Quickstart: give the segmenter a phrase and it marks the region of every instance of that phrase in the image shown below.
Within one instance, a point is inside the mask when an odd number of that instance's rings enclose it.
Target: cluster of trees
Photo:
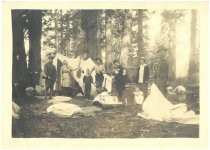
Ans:
[[[30,85],[33,86],[37,84],[39,80],[39,77],[41,69],[41,50],[42,20],[43,12],[40,10],[12,10],[12,22],[13,44],[13,62],[12,75],[12,79],[14,84],[18,83],[23,88]],[[25,40],[29,40],[29,49],[28,53],[26,53],[25,46]],[[29,60],[27,64],[26,59],[28,56]]]
[[[31,78],[30,82],[34,85],[38,83],[38,79],[41,69],[41,46],[43,51],[48,49],[52,49],[65,55],[70,57],[71,51],[76,51],[80,54],[86,52],[92,58],[100,57],[104,60],[107,70],[109,70],[111,64],[114,59],[119,59],[122,65],[135,67],[138,63],[139,57],[143,56],[147,58],[152,67],[156,60],[156,50],[161,47],[168,48],[168,58],[170,67],[169,76],[171,80],[176,80],[176,36],[177,24],[183,21],[186,12],[191,12],[191,36],[190,41],[191,48],[189,68],[188,78],[194,79],[199,77],[194,75],[199,71],[199,63],[198,56],[199,49],[197,34],[197,14],[196,10],[161,10],[160,14],[161,24],[161,29],[155,46],[149,52],[149,41],[148,28],[149,24],[147,22],[155,12],[155,11],[144,9],[118,9],[112,10],[106,9],[108,10],[12,10],[13,47],[13,81],[25,84],[26,80],[27,72],[29,73]],[[24,42],[29,39],[29,54],[26,53]],[[29,60],[27,66],[26,58],[28,54]]]

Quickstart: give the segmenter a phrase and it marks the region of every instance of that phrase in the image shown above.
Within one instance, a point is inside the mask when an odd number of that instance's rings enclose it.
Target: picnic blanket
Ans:
[[[182,103],[174,105],[166,99],[155,84],[152,84],[151,89],[151,93],[144,102],[142,106],[142,108],[143,112],[137,114],[137,115],[146,119],[151,119],[161,121],[172,122],[176,122],[184,124],[199,124],[199,115],[197,115],[191,110],[188,111],[187,106],[185,103]]]

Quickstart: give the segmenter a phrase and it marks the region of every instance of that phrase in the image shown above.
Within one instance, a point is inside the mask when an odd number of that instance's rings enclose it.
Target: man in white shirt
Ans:
[[[142,57],[140,59],[140,66],[138,67],[137,74],[137,85],[141,90],[144,94],[144,100],[147,96],[148,90],[148,82],[150,73],[149,66],[145,64],[145,59],[146,58]]]

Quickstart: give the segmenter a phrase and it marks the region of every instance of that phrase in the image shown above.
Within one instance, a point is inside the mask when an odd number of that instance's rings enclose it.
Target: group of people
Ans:
[[[102,85],[104,81],[104,77],[105,69],[100,58],[98,58],[97,57],[95,66],[92,67],[88,66],[90,64],[82,64],[82,62],[88,59],[87,54],[83,54],[83,58],[79,58],[77,61],[78,63],[76,67],[74,67],[76,61],[73,65],[69,65],[67,61],[65,60],[61,63],[63,64],[61,68],[60,69],[60,78],[61,94],[65,96],[69,96],[69,94],[72,96],[70,91],[75,90],[72,88],[76,86],[80,89],[78,93],[82,93],[89,101],[91,97],[91,88],[92,84],[94,84],[96,88],[97,91],[101,91],[103,85]],[[56,81],[56,68],[53,64],[53,61],[54,57],[49,56],[48,59],[49,60],[44,66],[44,73],[46,77],[45,83],[46,89],[45,98],[48,99],[48,93],[49,95],[49,99],[53,98],[52,97],[52,93],[54,85]],[[92,73],[95,69],[95,80],[93,80]],[[80,83],[82,80],[83,84]],[[89,67],[84,67],[85,65]],[[72,58],[76,59],[76,57]]]
[[[86,99],[91,100],[91,89],[93,84],[95,86],[98,93],[102,92],[104,79],[105,68],[101,59],[97,57],[95,66],[91,68],[86,68],[86,70],[81,67],[81,59],[78,67],[73,67],[65,60],[63,61],[63,65],[60,70],[60,75],[61,83],[60,81],[62,95],[67,96],[72,87],[76,85],[81,86],[81,84],[74,84],[78,81],[73,79],[77,78],[81,78],[84,87],[80,87],[80,92],[84,95]],[[163,94],[165,94],[167,85],[168,75],[168,64],[166,60],[166,53],[165,49],[160,49],[158,52],[159,60],[155,72],[155,82],[158,87]],[[145,58],[141,56],[137,72],[137,76],[136,80],[137,86],[143,93],[144,99],[148,96],[148,86],[150,74],[150,69],[146,62]],[[126,80],[126,73],[121,64],[119,60],[114,60],[113,63],[112,75],[114,80],[113,81],[117,94],[118,98],[121,99],[123,95],[123,91],[125,90]],[[54,85],[56,81],[56,68],[53,64],[54,57],[48,56],[49,61],[44,65],[44,73],[46,77],[45,83],[46,89],[45,98],[47,99],[49,93],[49,99],[53,98],[52,97],[52,93]],[[95,69],[95,76],[92,76],[92,73]],[[87,55],[86,58],[87,60]]]

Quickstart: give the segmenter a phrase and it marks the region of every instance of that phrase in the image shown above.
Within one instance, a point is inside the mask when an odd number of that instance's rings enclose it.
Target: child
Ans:
[[[86,71],[86,74],[83,78],[83,82],[85,85],[85,99],[86,97],[89,101],[90,100],[91,86],[92,82],[93,84],[93,79],[90,73],[90,71],[88,68]]]

